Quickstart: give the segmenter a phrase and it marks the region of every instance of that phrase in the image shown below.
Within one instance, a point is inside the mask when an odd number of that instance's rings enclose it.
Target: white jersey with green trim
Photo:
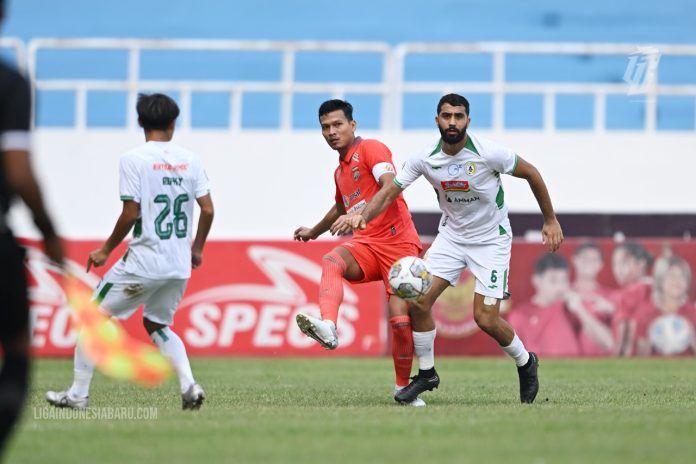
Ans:
[[[191,273],[191,250],[194,203],[196,199],[209,194],[209,183],[201,162],[195,154],[170,142],[149,141],[145,144],[122,155],[120,159],[120,200],[131,200],[140,204],[140,216],[135,225],[127,253],[123,257],[126,272],[152,279],[174,279],[189,278]]]
[[[422,175],[431,183],[436,192],[440,208],[443,213],[438,232],[457,242],[476,243],[486,242],[500,235],[512,235],[500,174],[511,174],[517,165],[517,155],[512,151],[486,139],[467,133],[468,137],[466,145],[459,153],[452,155],[445,154],[442,150],[442,139],[437,141],[406,161],[403,167],[394,179],[395,184],[404,189]]]

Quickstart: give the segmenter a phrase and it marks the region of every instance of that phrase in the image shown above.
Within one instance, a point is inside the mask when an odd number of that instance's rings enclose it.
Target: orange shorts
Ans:
[[[420,256],[422,249],[420,244],[405,242],[377,242],[362,240],[351,240],[341,245],[353,256],[361,268],[364,274],[364,278],[356,281],[351,281],[351,283],[361,283],[382,280],[389,295],[393,294],[388,281],[389,277],[389,271],[394,262],[399,259],[406,256]]]

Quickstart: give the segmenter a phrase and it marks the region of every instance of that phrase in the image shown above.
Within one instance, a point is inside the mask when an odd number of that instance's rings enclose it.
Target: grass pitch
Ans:
[[[541,359],[540,376],[542,387],[534,405],[519,404],[516,370],[509,360],[501,358],[438,358],[437,366],[442,382],[439,390],[424,395],[427,408],[402,407],[394,403],[391,359],[336,359],[193,358],[193,372],[206,391],[208,399],[200,412],[181,412],[178,385],[173,379],[160,389],[147,390],[95,374],[92,385],[90,406],[100,413],[123,407],[132,411],[144,408],[157,415],[148,419],[50,417],[44,398],[45,390],[65,388],[72,380],[72,360],[40,360],[35,363],[31,395],[24,418],[5,454],[6,463],[216,463],[445,463],[588,463],[617,462],[636,463],[693,462],[696,457],[696,360],[557,360]]]

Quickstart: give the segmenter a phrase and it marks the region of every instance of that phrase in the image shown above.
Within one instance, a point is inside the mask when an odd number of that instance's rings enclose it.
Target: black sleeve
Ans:
[[[0,133],[12,131],[20,131],[25,132],[29,131],[30,126],[31,108],[31,97],[29,85],[26,79],[22,77],[19,73],[1,64],[0,69]]]

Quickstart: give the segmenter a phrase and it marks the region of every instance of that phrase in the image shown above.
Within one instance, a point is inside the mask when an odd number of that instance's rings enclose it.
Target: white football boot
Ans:
[[[338,343],[338,339],[334,325],[330,321],[326,321],[303,314],[299,313],[296,317],[296,323],[302,332],[309,337],[314,339],[323,347],[329,350],[337,349]]]
[[[200,409],[205,398],[205,392],[199,384],[195,383],[190,386],[186,392],[182,394],[182,410],[196,410]]]
[[[69,394],[69,390],[56,392],[54,391],[48,391],[46,394],[46,399],[48,403],[56,407],[63,408],[78,409],[86,409],[89,405],[89,396],[78,398],[73,397]]]

